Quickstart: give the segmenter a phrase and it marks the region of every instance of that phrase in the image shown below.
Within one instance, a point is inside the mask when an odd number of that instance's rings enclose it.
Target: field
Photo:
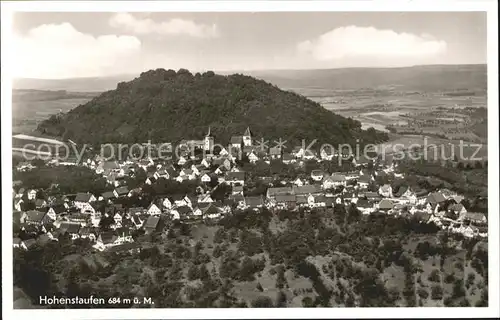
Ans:
[[[76,107],[89,101],[97,93],[77,93],[61,91],[48,91],[26,90],[14,90],[12,102],[13,130],[14,133],[29,133],[34,130],[39,122],[46,119],[52,115],[62,112],[66,112]]]

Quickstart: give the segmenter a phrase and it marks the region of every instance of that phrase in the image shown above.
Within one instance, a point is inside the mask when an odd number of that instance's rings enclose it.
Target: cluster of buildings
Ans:
[[[40,190],[22,188],[22,181],[14,181],[14,225],[22,236],[14,238],[14,246],[28,249],[37,242],[56,241],[65,235],[72,239],[89,239],[96,250],[108,250],[112,248],[130,248],[134,240],[133,234],[150,234],[168,230],[167,226],[174,221],[185,223],[210,223],[238,211],[255,212],[266,209],[272,212],[283,210],[293,211],[317,208],[332,208],[337,205],[354,206],[364,215],[384,214],[417,219],[422,223],[434,223],[444,230],[454,233],[460,233],[467,237],[487,237],[487,222],[485,214],[467,211],[463,204],[464,197],[448,190],[429,191],[425,190],[413,190],[404,183],[405,176],[397,171],[397,164],[369,164],[368,159],[353,161],[353,172],[327,172],[317,169],[297,177],[283,178],[260,176],[252,172],[245,172],[234,155],[223,148],[218,154],[210,157],[197,157],[191,152],[192,144],[180,158],[175,160],[145,159],[135,161],[106,161],[98,156],[81,163],[106,179],[111,190],[98,195],[85,191],[75,194],[51,196],[45,199],[38,196]],[[305,161],[330,161],[334,155],[324,153],[307,153],[300,147],[294,148],[289,154],[283,151],[257,150],[253,145],[250,131],[248,128],[242,136],[233,137],[227,149],[244,153],[250,163],[280,161],[288,165],[303,166]],[[192,181],[196,188],[189,194],[179,193],[156,195],[148,206],[123,206],[124,200],[142,196],[147,185],[153,185],[162,179],[179,182]],[[134,177],[141,170],[147,174],[141,188],[131,188],[127,186],[127,177]],[[258,181],[267,186],[266,192],[256,195],[248,189]],[[215,191],[223,186],[230,192],[223,200],[212,198]],[[377,177],[389,177],[397,183],[377,185]],[[208,135],[199,147],[210,149],[213,145],[213,139]],[[33,170],[22,163],[18,170]],[[31,203],[31,210],[23,210],[26,203]],[[399,185],[396,191],[392,189],[394,185]]]

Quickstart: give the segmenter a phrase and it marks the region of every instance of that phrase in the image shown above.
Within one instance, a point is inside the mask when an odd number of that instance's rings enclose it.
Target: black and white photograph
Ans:
[[[446,1],[436,9],[411,1],[375,6],[376,1],[305,1],[233,1],[197,1],[198,6],[181,2],[118,2],[72,1],[48,2],[2,2],[2,80],[3,304],[11,318],[37,317],[54,319],[167,318],[231,318],[417,316],[461,316],[498,317],[498,17],[496,1]]]

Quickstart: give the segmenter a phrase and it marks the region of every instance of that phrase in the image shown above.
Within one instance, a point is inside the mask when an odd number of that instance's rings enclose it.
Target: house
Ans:
[[[170,211],[170,214],[173,220],[179,220],[184,221],[189,220],[191,216],[193,213],[193,209],[190,207],[186,205],[182,206],[180,206]]]
[[[23,197],[25,190],[24,188],[20,188],[16,193],[15,195],[15,199],[19,199]],[[36,198],[36,193],[35,196]]]
[[[116,212],[113,216],[114,221],[114,225],[117,226],[121,226],[122,224],[123,218],[123,214],[120,212]]]
[[[99,201],[104,201],[108,202],[112,200],[114,198],[116,198],[115,193],[114,191],[107,191],[102,194],[100,198],[99,196]]]
[[[113,192],[114,196],[117,198],[128,196],[129,192],[129,190],[127,186],[121,186],[123,187],[116,188]]]
[[[371,158],[364,156],[366,155],[360,155],[360,156],[356,158],[355,156],[352,161],[352,162],[356,167],[360,167],[367,166],[369,163],[373,162],[373,159],[369,159]]]
[[[129,228],[120,228],[116,230],[117,238],[115,242],[117,244],[129,243],[134,242]]]
[[[439,192],[434,192],[430,194],[429,194],[427,198],[427,203],[429,203],[433,208],[441,204],[446,201],[446,198]]]
[[[277,195],[284,194],[293,194],[293,190],[292,187],[274,187],[272,188],[268,188],[266,193],[266,197],[269,199],[274,199]]]
[[[324,190],[335,188],[341,186],[346,186],[346,178],[344,175],[340,175],[334,174],[324,179],[322,185]]]
[[[250,163],[255,163],[259,160],[259,156],[253,151],[248,154],[248,158]]]
[[[241,136],[232,136],[230,140],[230,144],[229,148],[231,149],[232,148],[241,149],[243,141],[243,137]],[[221,151],[222,153],[222,150]]]
[[[356,204],[357,209],[363,214],[366,215],[373,213],[375,210],[375,206],[369,200],[365,199],[359,199]]]
[[[448,211],[451,212],[456,215],[460,216],[464,216],[467,211],[463,205],[464,204],[458,203],[454,203],[456,204],[452,204],[448,207]]]
[[[202,215],[203,219],[215,220],[221,218],[223,214],[222,209],[213,204],[210,204],[202,210]]]
[[[310,184],[312,185],[297,186],[293,186],[292,189],[292,193],[296,195],[307,195],[311,194],[314,195],[318,195],[322,193],[321,185],[317,184]]]
[[[234,205],[238,207],[243,208],[245,207],[245,199],[243,195],[241,194],[233,194],[235,195],[230,195],[228,200],[232,201]]]
[[[332,148],[322,148],[320,152],[320,156],[321,160],[331,161],[333,159],[334,155],[334,149]]]
[[[485,224],[487,223],[487,219],[485,215],[483,213],[473,212],[466,212],[462,214],[461,214],[457,220],[458,221],[468,221],[472,223],[479,224]]]
[[[96,233],[92,228],[88,227],[81,227],[79,230],[79,238],[82,239],[88,239],[92,242],[95,242],[97,239]]]
[[[297,178],[293,183],[294,185],[299,186],[303,186],[304,184],[304,182],[299,178]]]
[[[22,249],[26,250],[25,244],[24,243],[20,238],[16,237],[14,238],[13,239],[13,248],[22,248]]]
[[[143,226],[144,229],[146,234],[152,234],[150,233],[161,231],[159,230],[160,224],[160,217],[158,216],[150,216],[146,221]]]
[[[184,156],[180,155],[182,156],[179,156],[177,163],[179,166],[183,166],[187,161],[187,160]]]
[[[358,199],[358,193],[355,191],[344,189],[343,192],[342,196],[346,204],[355,203],[353,204],[357,203]]]
[[[101,232],[98,237],[95,245],[93,246],[97,249],[102,251],[115,245],[116,245],[116,241],[118,237],[114,231],[108,231],[104,232]]]
[[[48,216],[47,216],[46,212],[35,210],[31,210],[26,212],[26,216],[25,217],[24,222],[29,225],[41,226],[42,224],[50,221],[50,217]]]
[[[245,205],[246,207],[254,209],[261,208],[264,206],[264,201],[263,197],[259,196],[252,196],[250,197],[245,197],[244,199]]]
[[[288,164],[295,163],[296,161],[295,157],[294,157],[289,153],[283,153],[282,157],[282,161],[284,164]]]
[[[308,197],[308,203],[309,207],[326,207],[327,203],[327,197],[326,197],[323,195],[316,195],[309,194]]]
[[[211,203],[215,201],[211,198],[211,197],[210,193],[205,193],[207,194],[202,195],[197,199],[197,203]],[[194,205],[193,203],[192,205]]]
[[[307,195],[296,195],[296,206],[301,207],[306,207],[310,206],[309,200],[309,196]]]
[[[211,181],[211,177],[206,173],[202,175],[200,180],[202,181],[200,182],[206,183],[210,183]]]
[[[34,200],[36,199],[37,191],[33,189],[31,189],[27,192],[27,196],[28,200]]]
[[[179,172],[179,176],[177,176],[182,178],[181,182],[183,180],[192,180],[196,179],[196,172],[191,169],[183,169]]]
[[[376,192],[372,192],[368,191],[360,194],[360,197],[363,197],[369,200],[375,201],[379,201],[381,198],[381,196]]]
[[[277,159],[281,158],[282,154],[282,149],[279,147],[271,147],[269,150],[269,157],[272,159]]]
[[[295,193],[290,195],[277,195],[275,198],[275,202],[277,207],[283,209],[294,209],[296,206],[296,197]]]
[[[77,194],[74,201],[74,206],[79,209],[81,209],[86,205],[96,201],[96,197],[93,194],[89,193],[77,193]]]
[[[243,195],[243,190],[244,192],[243,186],[233,186],[232,188],[232,192],[233,196],[235,194],[239,194]]]
[[[229,172],[226,177],[226,183],[230,184],[231,185],[244,185],[245,179],[245,172]]]
[[[393,209],[394,205],[393,202],[387,199],[382,199],[377,206],[378,210],[382,211],[387,212]]]
[[[146,211],[148,215],[152,216],[155,215],[159,215],[163,212],[162,211],[159,206],[154,203],[151,203],[149,207],[148,207]]]
[[[29,250],[34,247],[37,243],[36,239],[29,239],[21,242],[23,243],[20,246],[20,248],[22,248],[26,250]]]
[[[73,240],[78,239],[80,236],[79,231],[81,227],[81,223],[67,222],[62,222],[59,228],[60,234],[65,235],[63,234],[68,234],[71,238]]]
[[[464,237],[471,238],[477,236],[479,236],[479,232],[478,228],[471,225],[469,225],[463,229],[461,233],[462,233]]]
[[[393,197],[392,189],[391,185],[387,184],[384,185],[379,187],[378,192],[382,197],[391,198]]]
[[[25,223],[26,216],[27,216],[26,212],[20,211],[14,211],[13,214],[13,220],[12,220],[14,225],[20,225]]]
[[[363,189],[368,188],[369,184],[373,181],[373,177],[371,175],[363,174],[362,175],[361,174],[357,180],[357,185],[361,188]]]
[[[312,170],[311,173],[311,178],[315,181],[322,181],[324,176],[325,175],[323,171],[319,170]]]
[[[133,225],[136,229],[138,229],[142,227],[145,221],[146,220],[141,219],[141,216],[137,215],[135,215],[130,218],[130,219]]]
[[[43,199],[36,199],[35,202],[35,207],[38,209],[44,208],[47,204],[47,201]]]
[[[57,218],[58,214],[54,208],[57,208],[55,207],[49,207],[44,210],[46,215],[51,219],[49,220],[55,221]],[[60,212],[59,213],[60,215]]]
[[[18,211],[22,211],[22,205],[24,202],[24,200],[20,198],[19,199],[15,199],[14,202],[14,210]]]

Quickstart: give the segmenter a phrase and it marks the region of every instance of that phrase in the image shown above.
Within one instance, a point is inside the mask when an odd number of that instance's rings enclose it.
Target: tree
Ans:
[[[431,299],[434,300],[441,300],[443,297],[443,290],[441,286],[439,285],[433,285],[431,289]]]
[[[307,296],[302,299],[302,306],[306,308],[313,307],[314,307],[314,303],[312,299],[308,296]]]
[[[260,296],[251,302],[251,306],[254,308],[270,308],[274,307],[272,300],[269,297],[265,296]]]
[[[428,279],[429,281],[434,282],[440,282],[440,274],[438,270],[436,269],[435,269],[429,274]]]

